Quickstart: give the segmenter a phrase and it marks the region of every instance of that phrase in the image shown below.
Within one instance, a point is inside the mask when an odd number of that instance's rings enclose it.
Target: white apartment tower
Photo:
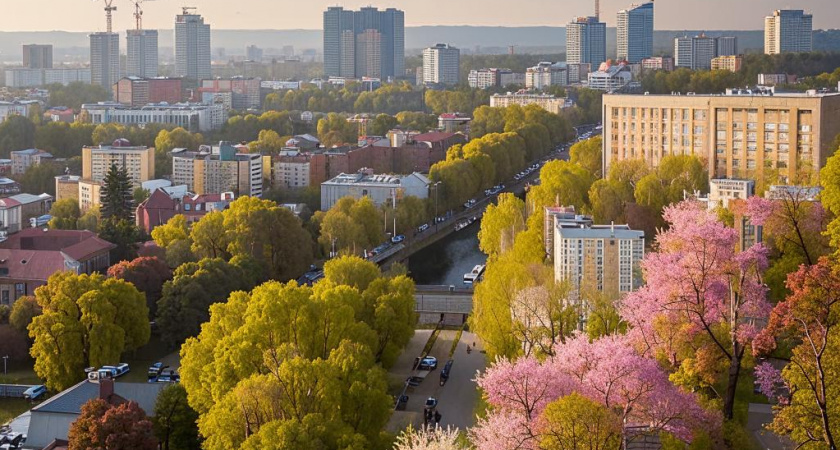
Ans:
[[[127,61],[126,76],[149,77],[157,77],[159,61],[158,58],[158,34],[157,30],[128,30],[126,35],[127,43]]]
[[[574,64],[589,63],[594,71],[606,60],[606,24],[600,21],[595,17],[578,17],[566,26],[566,40],[567,64]]]
[[[703,34],[693,37],[679,37],[674,39],[674,52],[675,66],[689,68],[693,70],[707,70],[711,69],[711,62],[718,54],[718,38],[709,37]]]
[[[177,15],[175,25],[175,62],[176,76],[197,79],[208,79],[212,77],[211,70],[211,48],[210,25],[204,23],[204,19],[199,14],[190,14]]]
[[[112,85],[120,79],[120,65],[119,34],[110,32],[97,32],[89,35],[90,43],[91,83],[96,85],[100,85],[110,89]]]
[[[423,82],[428,83],[437,84],[454,85],[459,83],[460,54],[460,50],[447,44],[438,44],[423,50]]]
[[[812,14],[804,14],[804,10],[775,10],[772,15],[765,17],[765,53],[770,55],[792,52],[812,52]]]
[[[654,2],[649,2],[639,5],[634,5],[627,9],[619,11],[617,15],[617,60],[627,60],[630,63],[638,63],[643,59],[651,57],[653,53]]]

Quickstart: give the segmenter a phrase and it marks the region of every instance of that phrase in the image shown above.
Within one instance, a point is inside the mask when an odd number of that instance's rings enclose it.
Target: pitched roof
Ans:
[[[440,132],[432,132],[420,134],[413,136],[413,140],[420,142],[438,142],[446,140],[456,135],[456,133]]]
[[[100,238],[90,231],[84,230],[43,230],[39,228],[26,228],[20,232],[9,236],[7,240],[0,243],[0,268],[6,269],[8,277],[16,279],[45,280],[55,272],[70,269],[74,261],[82,261],[98,253],[111,250],[115,245]]]
[[[100,384],[85,380],[32,408],[33,413],[43,412],[47,413],[80,414],[82,405],[91,399],[99,397]],[[169,384],[163,383],[131,383],[116,381],[114,385],[114,394],[126,400],[134,401],[149,415],[154,414],[154,408],[157,396],[162,389]]]
[[[142,204],[143,207],[147,209],[170,209],[174,210],[177,204],[177,202],[171,198],[169,194],[161,188],[154,191]]]

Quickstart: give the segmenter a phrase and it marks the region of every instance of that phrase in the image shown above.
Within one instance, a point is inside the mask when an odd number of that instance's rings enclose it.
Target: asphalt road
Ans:
[[[438,400],[438,410],[442,415],[441,426],[451,425],[463,430],[474,423],[474,410],[479,398],[478,390],[473,380],[477,371],[485,369],[485,355],[480,352],[481,344],[472,333],[464,332],[453,356],[454,361],[450,377],[444,386],[440,386],[440,370],[448,359],[452,344],[457,332],[453,330],[442,330],[439,335],[430,354],[438,359],[438,368],[432,371],[420,385],[409,389],[407,393],[409,400],[404,411],[395,411],[388,427],[389,431],[398,432],[410,424],[416,428],[423,425],[423,412],[426,399],[431,396]],[[418,330],[407,347],[390,372],[395,379],[406,379],[411,372],[411,366],[428,339],[431,330]],[[475,351],[466,354],[467,343],[471,344],[476,343]]]

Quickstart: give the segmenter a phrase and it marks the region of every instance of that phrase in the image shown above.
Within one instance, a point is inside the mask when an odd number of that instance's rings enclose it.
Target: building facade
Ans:
[[[22,46],[23,54],[23,67],[31,69],[49,69],[53,68],[53,46],[51,45],[26,44]]]
[[[571,299],[579,301],[596,292],[601,292],[612,298],[617,298],[638,288],[643,283],[639,265],[644,256],[644,232],[630,229],[628,225],[597,225],[578,227],[566,227],[558,225],[554,229],[554,268],[556,281],[567,281],[571,288],[569,294]],[[584,304],[584,316],[586,316],[586,308]]]
[[[119,80],[121,72],[120,69],[120,55],[119,34],[115,33],[101,32],[90,34],[90,57],[91,83],[97,85],[103,86],[107,89]]]
[[[694,70],[711,70],[711,60],[716,57],[718,47],[717,38],[702,35],[691,37],[678,37],[674,39],[674,57],[676,67],[682,67]]]
[[[633,64],[638,63],[644,59],[653,56],[654,6],[653,1],[639,5],[634,5],[617,13],[617,59],[626,61]]]
[[[641,61],[642,69],[645,70],[658,70],[673,71],[675,68],[674,59],[671,57],[665,57],[661,56],[657,57],[646,58]]]
[[[719,56],[712,59],[711,64],[711,70],[728,70],[732,72],[736,72],[740,71],[743,63],[743,57],[740,55],[730,55],[726,56]]]
[[[223,94],[230,93],[230,107],[237,110],[258,109],[261,107],[261,80],[257,78],[234,77],[229,79],[219,79],[203,80],[198,90],[201,97],[200,100],[204,103],[214,103],[212,102],[204,101],[209,98],[213,98],[215,94]]]
[[[349,196],[359,199],[365,196],[370,197],[377,206],[390,202],[395,202],[404,197],[412,196],[424,199],[428,197],[431,181],[425,176],[416,172],[409,175],[378,175],[361,173],[351,174],[341,174],[336,177],[321,184],[321,208],[325,211],[329,209],[342,198]]]
[[[130,76],[150,78],[158,76],[159,57],[158,56],[158,30],[128,30],[126,33],[127,46],[126,71],[126,75]]]
[[[553,95],[543,94],[536,94],[525,91],[521,92],[504,94],[495,94],[490,97],[490,107],[506,107],[514,104],[523,106],[535,104],[546,110],[555,114],[559,114],[564,108],[572,106],[571,102],[565,98],[560,98]]]
[[[436,44],[435,46],[427,48],[423,50],[423,82],[430,84],[457,85],[460,80],[460,50],[448,44]]]
[[[182,101],[182,80],[177,78],[156,78],[124,77],[113,86],[113,99],[121,104],[136,107],[141,107],[149,104],[162,103],[176,104]]]
[[[36,87],[51,84],[57,84],[67,85],[73,82],[91,83],[91,69],[84,69],[36,69],[16,68],[5,70],[6,86],[16,88],[21,88]]]
[[[155,168],[155,149],[143,146],[108,146],[88,147],[82,148],[82,178],[96,182],[104,182],[105,176],[112,165],[125,169],[134,187],[141,187],[142,183],[154,178]]]
[[[330,7],[323,13],[323,38],[324,70],[327,77],[359,78],[365,76],[387,79],[392,79],[403,76],[405,72],[405,44],[404,15],[403,11],[392,8],[381,11],[373,7],[364,7],[357,11],[345,10],[341,7]]]
[[[82,104],[82,111],[86,112],[91,124],[114,123],[143,126],[154,123],[171,125],[183,128],[191,132],[202,132],[220,129],[227,119],[226,108],[222,105],[215,104],[210,105],[186,103],[174,104],[151,104],[140,107],[127,106],[116,102],[102,102],[94,104]]]
[[[593,67],[598,67],[602,63],[606,61],[606,24],[600,21],[595,17],[578,17],[570,23],[566,25],[566,41],[567,63],[572,64],[588,63]]]
[[[827,157],[835,153],[830,143],[840,132],[840,94],[819,94],[814,91],[800,94],[781,94],[769,95],[743,90],[731,90],[725,95],[605,95],[603,107],[603,145],[604,169],[608,170],[612,161],[628,159],[643,159],[653,166],[657,166],[663,157],[670,155],[696,155],[706,162],[711,178],[736,178],[760,180],[771,170],[787,181],[811,182],[825,164]]]
[[[812,52],[813,45],[812,14],[805,14],[803,10],[775,10],[771,15],[765,17],[764,48],[765,54],[778,54],[792,52]]]
[[[29,167],[47,162],[52,160],[53,156],[49,153],[45,151],[37,149],[26,149],[28,150],[12,151],[11,153],[12,168],[11,173],[14,175],[21,175],[25,173]]]
[[[717,56],[728,56],[739,55],[738,50],[737,37],[722,36],[717,38]]]
[[[565,86],[569,84],[569,78],[567,69],[564,63],[541,62],[534,66],[526,69],[525,78],[525,87],[528,89],[535,89],[540,90],[552,86]]]
[[[622,89],[632,81],[632,73],[630,67],[624,63],[614,64],[606,63],[602,65],[602,70],[592,72],[588,74],[588,87],[591,89],[610,92]]]
[[[175,70],[176,76],[199,80],[212,78],[211,67],[211,38],[210,25],[205,23],[201,15],[195,14],[181,14],[176,16],[175,27]]]
[[[237,153],[237,149],[229,143],[223,142],[211,149],[194,152],[185,150],[172,153],[172,182],[176,185],[186,185],[188,191],[199,195],[232,192],[237,196],[248,196],[261,197],[263,190],[263,164],[260,154]]]

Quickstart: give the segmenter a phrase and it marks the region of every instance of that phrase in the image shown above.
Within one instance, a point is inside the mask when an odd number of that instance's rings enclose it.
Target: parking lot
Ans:
[[[399,432],[411,423],[415,428],[423,425],[423,412],[426,399],[431,396],[438,400],[437,410],[441,413],[441,426],[451,425],[463,430],[474,424],[474,410],[479,398],[478,390],[473,380],[477,371],[485,369],[485,356],[481,351],[481,345],[473,333],[464,332],[453,356],[453,364],[450,376],[445,385],[440,386],[440,371],[447,360],[457,331],[453,330],[441,330],[429,356],[437,357],[438,365],[419,386],[409,388],[407,393],[409,399],[404,411],[395,411],[388,426],[390,432]],[[398,380],[405,380],[411,373],[411,367],[430,336],[432,330],[417,330],[411,341],[391,371],[391,376]],[[475,341],[476,347],[469,355],[466,350],[468,343],[471,347]]]

